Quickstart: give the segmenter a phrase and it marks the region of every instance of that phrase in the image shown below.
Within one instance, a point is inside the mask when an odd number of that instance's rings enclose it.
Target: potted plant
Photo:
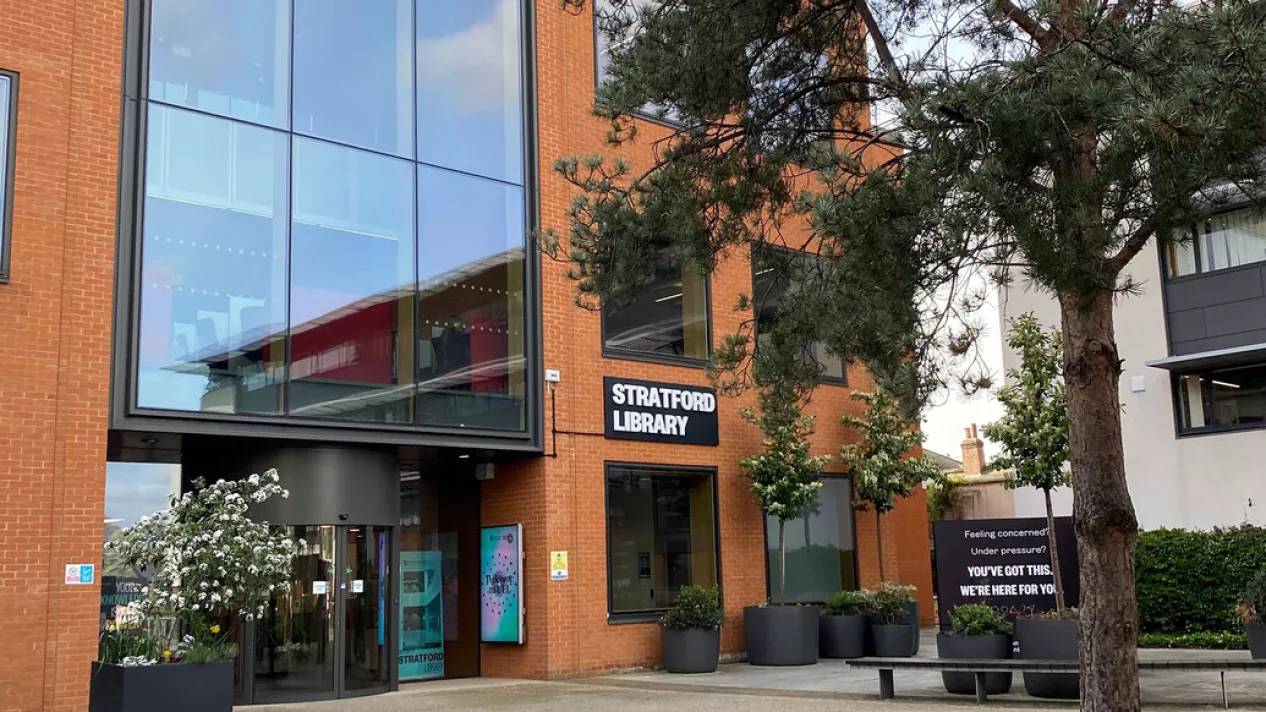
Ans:
[[[820,610],[819,627],[820,657],[837,659],[844,658],[855,658],[864,656],[869,623],[870,597],[866,591],[841,591],[827,598]]]
[[[875,655],[879,657],[912,657],[915,653],[912,638],[918,634],[917,626],[907,623],[909,606],[913,600],[914,586],[902,586],[884,582],[868,595],[870,600],[871,632]]]
[[[1020,659],[1067,660],[1079,660],[1079,619],[1077,608],[1064,608],[1017,619],[1015,625],[1015,635]],[[1030,696],[1057,699],[1079,699],[1079,675],[1075,673],[1039,673],[1025,672],[1024,677],[1025,690]]]
[[[288,589],[294,545],[266,524],[252,521],[247,515],[248,508],[275,495],[288,496],[274,470],[239,481],[195,482],[193,490],[171,500],[170,509],[141,518],[135,525],[120,532],[106,545],[113,557],[149,577],[145,600],[132,604],[127,626],[116,626],[102,637],[98,661],[93,663],[89,712],[136,712],[174,709],[183,712],[229,712],[232,708],[234,662],[237,655],[235,623],[240,620],[251,621],[261,614],[270,591]],[[151,635],[158,623],[173,634]]]
[[[677,598],[661,620],[662,659],[665,670],[671,673],[689,674],[714,672],[718,664],[720,644],[720,628],[727,618],[720,604],[719,587],[706,588],[698,585],[686,585],[681,588]]]
[[[958,605],[951,612],[951,633],[937,633],[938,657],[946,659],[1012,659],[1012,624],[991,606],[982,603]],[[942,672],[943,684],[948,692],[956,694],[974,694],[976,690],[974,673]],[[1009,692],[1012,684],[1012,673],[985,673],[986,694],[996,695]]]
[[[1252,659],[1266,659],[1266,624],[1263,624],[1259,611],[1266,611],[1266,569],[1258,572],[1247,587],[1235,609],[1235,618],[1244,625]]]
[[[744,625],[748,663],[758,665],[809,665],[817,662],[819,649],[819,623],[816,608],[785,603],[785,523],[799,517],[815,503],[821,486],[819,474],[830,456],[811,456],[808,437],[812,432],[812,419],[801,416],[793,398],[777,386],[761,392],[761,413],[759,417],[750,409],[743,409],[745,419],[759,426],[764,433],[764,452],[741,460],[751,482],[751,491],[765,515],[778,520],[779,583],[776,600],[772,604],[745,607]]]

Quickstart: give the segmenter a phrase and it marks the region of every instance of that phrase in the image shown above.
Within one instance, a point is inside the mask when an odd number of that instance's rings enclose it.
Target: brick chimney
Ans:
[[[981,474],[985,471],[986,461],[983,441],[978,437],[977,425],[973,423],[970,427],[965,429],[965,440],[961,443],[962,459],[962,470],[964,474],[969,475]]]

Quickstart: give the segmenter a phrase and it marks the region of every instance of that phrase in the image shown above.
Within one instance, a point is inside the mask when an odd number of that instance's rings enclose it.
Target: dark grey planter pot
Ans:
[[[719,628],[707,629],[675,629],[661,626],[662,658],[664,668],[668,673],[688,674],[713,673],[717,668],[719,656]]]
[[[920,635],[919,604],[917,600],[909,603],[906,607],[906,615],[901,622],[903,624],[912,626],[914,630],[914,634],[912,637],[912,648],[911,655],[914,656],[918,654],[920,647]]]
[[[765,666],[785,666],[810,665],[817,662],[819,647],[819,616],[817,607],[801,606],[749,606],[744,609],[744,620],[747,657],[749,664]]]
[[[912,657],[914,653],[911,638],[917,635],[917,628],[904,624],[887,625],[879,624],[872,624],[871,629],[872,638],[874,642],[874,654],[878,657]]]
[[[978,636],[969,636],[938,633],[937,638],[938,656],[943,659],[1012,659],[1012,638],[1009,634]],[[944,686],[948,692],[956,694],[976,694],[974,673],[942,672]],[[986,694],[995,695],[1009,693],[1014,677],[1009,673],[985,673]]]
[[[90,689],[89,712],[169,712],[174,709],[183,712],[232,712],[234,664],[230,662],[207,664],[167,664],[142,667],[125,667],[93,662]]]
[[[1266,659],[1266,625],[1259,623],[1251,623],[1245,625],[1246,632],[1250,653],[1252,659]]]
[[[820,657],[834,659],[855,658],[864,657],[869,623],[868,617],[864,615],[824,615],[819,618]]]
[[[1016,639],[1019,645],[1019,659],[1077,660],[1079,656],[1079,622],[1075,620],[1054,620],[1021,618],[1016,621]],[[1074,673],[1035,673],[1025,672],[1024,677],[1025,690],[1030,696],[1054,699],[1079,699],[1079,675]]]

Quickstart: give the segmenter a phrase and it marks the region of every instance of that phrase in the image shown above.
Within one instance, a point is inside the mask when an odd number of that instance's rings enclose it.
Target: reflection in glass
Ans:
[[[784,529],[787,585],[785,590],[787,602],[821,602],[836,591],[857,589],[855,557],[852,485],[851,478],[825,477],[815,506],[807,516],[786,522]],[[766,521],[767,562],[770,592],[779,591],[779,571],[777,546],[778,518],[768,517]]]
[[[149,74],[151,99],[253,122],[280,127],[287,126],[289,82],[289,2],[285,0],[153,0]]]
[[[631,304],[620,308],[603,308],[605,344],[606,349],[705,360],[709,355],[708,325],[709,315],[706,277],[700,271],[674,263],[666,246],[660,250],[660,257],[654,266],[655,274],[653,280]]]
[[[348,3],[343,0],[298,0],[295,5],[294,40],[294,131],[406,157],[413,156],[412,0],[376,0],[372,2]]]
[[[299,693],[329,693],[334,691],[334,614],[336,594],[334,579],[335,528],[328,526],[278,526],[296,544],[297,554],[292,563],[291,588],[287,591],[273,593],[256,628],[254,659],[254,689],[258,700],[265,701]]]
[[[242,123],[154,105],[150,105],[142,254],[138,406],[192,411],[280,413],[286,315],[286,184],[287,142],[284,134]]]
[[[525,428],[524,291],[524,209],[522,188],[441,170],[420,166],[418,176],[419,279],[418,354],[419,422],[437,425],[515,429]]]
[[[793,294],[803,282],[803,273],[817,264],[817,255],[763,244],[752,246],[752,256],[753,290],[752,297],[756,320],[757,348],[768,342],[778,315],[780,302],[790,290]],[[844,362],[839,356],[828,351],[823,343],[817,342],[810,345],[803,357],[806,363],[811,359],[816,360],[821,369],[818,377],[846,382],[847,372]]]
[[[417,38],[418,130],[419,160],[426,163],[521,184],[523,161],[521,91],[520,0],[467,0],[463,2],[427,2],[418,4]]]
[[[392,422],[412,421],[412,374],[414,269],[413,240],[414,170],[409,162],[313,140],[296,138],[294,145],[294,185],[291,284],[291,353],[289,413],[295,415]]]
[[[1185,374],[1176,379],[1183,429],[1195,429],[1207,427],[1260,425],[1266,423],[1266,366],[1254,365],[1219,370],[1198,374]]]
[[[123,529],[133,526],[141,517],[169,509],[169,496],[180,492],[181,465],[161,463],[106,462],[105,509],[103,543],[108,543]],[[116,550],[104,549],[101,576],[101,599],[99,629],[104,630],[108,627],[126,627],[140,624],[140,616],[127,608],[129,603],[144,600],[148,576],[120,560]]]
[[[348,690],[385,689],[389,681],[387,642],[387,605],[390,568],[389,528],[380,526],[353,526],[346,530],[346,560],[344,564],[347,583],[344,616],[344,687]]]
[[[1266,261],[1266,224],[1257,210],[1245,209],[1216,215],[1207,222],[1201,245],[1202,271],[1206,272]]]
[[[611,600],[611,613],[625,613],[663,609],[672,604],[682,586],[691,584],[709,587],[717,584],[714,481],[711,474],[640,469],[629,467],[609,467],[607,475],[607,505]]]

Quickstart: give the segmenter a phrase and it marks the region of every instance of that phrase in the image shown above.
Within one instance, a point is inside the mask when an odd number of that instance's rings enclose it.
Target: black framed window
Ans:
[[[719,581],[715,470],[647,465],[608,463],[606,468],[609,610],[612,618],[644,616],[665,609],[674,601],[683,585],[714,586]]]
[[[618,308],[603,307],[604,352],[677,360],[705,361],[710,355],[710,316],[708,277],[701,271],[672,259],[668,247],[660,248],[652,281],[632,303]]]
[[[756,324],[756,348],[767,342],[773,324],[778,319],[781,301],[789,291],[793,292],[803,280],[803,275],[815,267],[819,258],[815,255],[767,244],[753,245],[751,258],[753,289],[752,295]],[[847,369],[843,359],[828,351],[824,343],[814,342],[804,355],[805,359],[815,359],[821,368],[818,381],[847,386]]]
[[[1175,397],[1180,432],[1190,433],[1266,427],[1266,364],[1252,365],[1175,375],[1174,379]]]
[[[856,590],[858,586],[852,479],[844,476],[824,476],[817,503],[805,517],[787,521],[784,527],[784,541],[786,553],[786,600],[790,602],[820,602],[840,590]],[[772,597],[779,591],[778,518],[766,517],[766,539],[769,593]]]
[[[1167,277],[1172,278],[1227,269],[1266,261],[1266,220],[1259,211],[1252,209],[1241,209],[1218,214],[1201,224],[1193,227],[1191,239],[1182,243],[1172,242],[1164,246]]]
[[[7,281],[9,274],[9,258],[11,238],[13,191],[18,97],[18,74],[5,70],[0,70],[0,282]]]

